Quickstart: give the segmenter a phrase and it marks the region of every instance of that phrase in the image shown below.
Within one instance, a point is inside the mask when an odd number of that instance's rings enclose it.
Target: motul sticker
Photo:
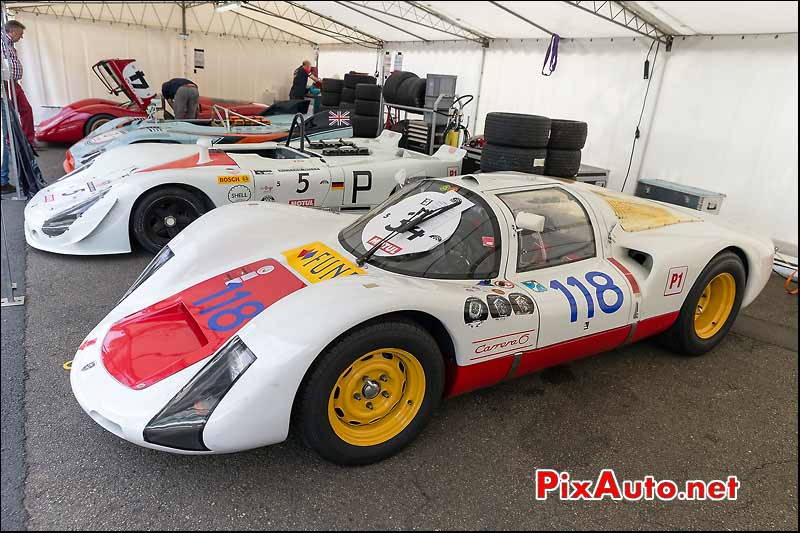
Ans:
[[[288,263],[297,273],[311,283],[316,283],[332,279],[351,275],[366,274],[366,271],[362,270],[329,247],[320,242],[313,242],[294,249],[282,252]]]
[[[296,199],[294,200],[290,200],[287,202],[291,205],[307,207],[314,207],[315,205],[315,200],[313,199]]]
[[[250,175],[226,175],[224,176],[218,176],[218,184],[225,185],[246,183],[250,183]]]
[[[669,296],[682,293],[688,272],[688,266],[683,266],[681,267],[674,267],[669,270],[666,283],[664,295]]]

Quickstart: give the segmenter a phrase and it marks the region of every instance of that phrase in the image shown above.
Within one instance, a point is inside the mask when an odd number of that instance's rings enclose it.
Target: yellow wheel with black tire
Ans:
[[[741,258],[733,252],[726,251],[715,256],[701,273],[688,293],[675,324],[660,337],[662,343],[677,352],[687,355],[701,355],[715,347],[724,337],[730,329],[740,309],[746,282],[746,270]]]
[[[444,364],[440,349],[431,334],[415,322],[398,319],[379,322],[356,328],[336,341],[322,353],[307,374],[296,400],[293,423],[300,431],[304,442],[328,460],[341,464],[366,464],[381,460],[398,452],[419,434],[442,398],[444,384]]]

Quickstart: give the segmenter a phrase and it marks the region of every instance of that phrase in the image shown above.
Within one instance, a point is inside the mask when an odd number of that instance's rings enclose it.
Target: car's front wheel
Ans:
[[[713,258],[702,272],[688,294],[674,325],[660,336],[661,343],[679,353],[687,355],[702,355],[716,346],[730,330],[740,309],[746,282],[746,271],[741,259],[733,252],[722,252]]]
[[[320,355],[303,382],[295,404],[295,427],[299,429],[304,442],[326,459],[339,464],[351,465],[366,464],[382,460],[400,451],[422,431],[442,397],[444,385],[444,365],[442,355],[436,342],[428,332],[415,323],[403,320],[388,320],[357,328],[339,339]]]
[[[133,235],[137,242],[146,250],[152,253],[157,253],[173,238],[195,220],[208,210],[203,201],[198,195],[179,187],[166,187],[146,193],[137,203],[131,217],[131,226]]]

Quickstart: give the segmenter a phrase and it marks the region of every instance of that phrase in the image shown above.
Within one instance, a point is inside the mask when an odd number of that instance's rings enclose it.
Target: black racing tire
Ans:
[[[167,186],[149,192],[138,199],[131,215],[130,223],[133,236],[144,249],[154,254],[159,252],[166,244],[186,227],[208,210],[208,206],[200,196],[180,187],[174,186]],[[175,226],[168,228],[163,221],[169,216],[175,217]]]
[[[426,78],[411,78],[404,81],[397,90],[396,96],[399,104],[414,107],[423,107],[425,102],[425,95],[427,82]]]
[[[322,93],[335,93],[340,94],[344,86],[344,81],[340,79],[330,78],[322,78]]]
[[[581,157],[581,150],[562,150],[548,149],[545,161],[544,172],[546,175],[565,178],[574,178],[578,173],[580,169]]]
[[[672,351],[682,355],[691,356],[697,356],[705,354],[719,344],[729,331],[735,321],[740,309],[746,285],[746,270],[741,258],[733,252],[723,251],[712,259],[701,273],[688,293],[675,323],[666,331],[658,336],[656,340]],[[732,307],[721,328],[711,338],[700,338],[695,326],[695,317],[701,297],[711,281],[723,274],[728,274],[732,277],[735,284],[735,294]]]
[[[343,101],[338,105],[339,109],[345,110],[354,111],[355,107],[355,103],[353,102],[347,102]]]
[[[376,84],[376,78],[368,75],[348,73],[344,75],[344,87],[346,88],[355,89],[358,84]]]
[[[360,100],[356,100],[354,110],[357,115],[368,116],[372,116],[377,117],[380,113],[380,102],[376,101]]]
[[[369,101],[380,102],[382,86],[373,84],[362,84],[357,85],[355,88],[355,97],[356,101],[362,100],[365,101]]]
[[[495,145],[487,142],[484,146],[481,155],[481,172],[510,171],[516,171],[530,173],[535,173],[535,167],[542,165],[547,153],[546,149],[540,149],[520,148]]]
[[[550,134],[548,146],[549,149],[566,150],[580,150],[584,147],[587,138],[588,128],[587,123],[579,121],[556,119],[551,119]]]
[[[353,114],[351,120],[353,132],[353,137],[366,138],[376,138],[378,133],[379,120],[377,116],[364,116],[357,114]]]
[[[551,122],[549,118],[542,116],[523,114],[499,112],[487,113],[484,129],[484,136],[487,142],[497,145],[520,148],[545,148],[548,144]]]
[[[400,319],[378,321],[352,330],[335,341],[320,354],[307,373],[298,391],[294,405],[292,420],[293,429],[298,430],[304,443],[328,461],[343,465],[363,465],[380,461],[400,452],[421,433],[443,397],[445,372],[443,357],[436,342],[429,332],[414,322]],[[358,418],[360,403],[367,400],[366,380],[363,390],[355,383],[346,381],[347,371],[362,372],[381,388],[382,392],[375,397],[376,413],[384,412],[382,423],[395,424],[388,434],[397,433],[382,442],[380,436],[366,440],[377,443],[356,445],[349,443],[340,433],[352,431],[356,424],[342,424],[337,421]],[[334,406],[339,394],[364,394],[352,404],[352,414]],[[403,379],[402,391],[382,400],[383,391],[388,393],[397,379]],[[380,366],[394,364],[383,376],[388,379],[381,384],[374,374]],[[414,416],[404,424],[394,422],[408,408],[407,416]],[[396,402],[389,412],[380,402]],[[414,360],[402,365],[405,354],[411,355]],[[376,359],[378,355],[367,356],[381,350],[384,360]],[[421,403],[409,399],[413,398],[421,398]],[[425,392],[420,392],[420,384]]]
[[[118,117],[108,114],[99,114],[90,117],[86,122],[84,126],[84,136],[88,136],[90,134],[95,130],[106,123]]]
[[[341,98],[340,102],[349,103],[355,103],[355,89],[345,87],[342,91]]]
[[[321,104],[325,106],[338,106],[341,101],[341,93],[329,92],[323,92],[321,96]]]
[[[418,78],[418,76],[412,72],[396,71],[389,76],[385,82],[383,88],[383,96],[385,101],[390,103],[401,104],[398,100],[398,93],[397,91],[400,85],[406,80],[410,78]]]

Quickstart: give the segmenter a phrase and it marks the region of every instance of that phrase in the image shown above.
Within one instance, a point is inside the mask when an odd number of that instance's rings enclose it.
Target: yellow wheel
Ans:
[[[736,293],[736,283],[734,278],[730,273],[724,272],[713,278],[705,287],[696,305],[694,324],[696,335],[702,339],[709,339],[719,332],[729,317],[735,301]]]
[[[700,274],[687,294],[676,321],[660,338],[661,343],[675,351],[687,355],[701,355],[715,347],[725,336],[735,320],[740,308],[746,282],[746,270],[741,258],[733,252],[725,251],[714,257]]]
[[[400,433],[418,413],[425,393],[425,374],[421,364],[412,354],[404,350],[392,348],[385,348],[372,351],[360,357],[341,374],[331,392],[328,404],[328,418],[335,433],[344,441],[355,446],[373,446],[389,441]]]
[[[341,337],[320,355],[307,374],[299,391],[293,414],[293,426],[300,430],[304,442],[328,460],[341,464],[368,464],[395,454],[413,440],[422,430],[440,401],[444,391],[444,361],[437,343],[429,332],[416,323],[401,318],[361,325]]]

